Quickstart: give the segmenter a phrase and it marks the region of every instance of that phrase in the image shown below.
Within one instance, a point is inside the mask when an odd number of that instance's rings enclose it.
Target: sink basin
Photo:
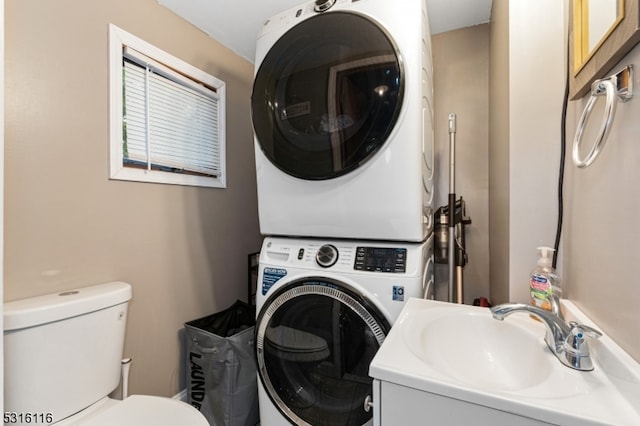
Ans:
[[[519,321],[498,321],[489,316],[487,310],[454,310],[444,308],[422,311],[408,318],[403,337],[407,346],[412,353],[439,372],[466,384],[481,388],[505,391],[517,390],[537,385],[546,379],[551,372],[555,359],[547,348],[541,337],[545,335],[542,324],[523,324]],[[526,321],[534,321],[525,317]]]
[[[640,425],[640,365],[621,349],[604,333],[601,338],[589,342],[594,364],[594,371],[578,371],[563,365],[543,342],[546,331],[544,324],[531,318],[527,312],[515,313],[500,321],[493,318],[489,309],[413,298],[405,304],[400,315],[371,363],[369,373],[382,389],[404,392],[409,390],[440,398],[430,410],[446,406],[445,400],[463,402],[470,407],[483,407],[494,413],[508,413],[547,424],[574,426],[595,425]],[[574,321],[599,329],[570,301],[562,300],[566,321]],[[422,405],[403,392],[397,401]],[[491,424],[515,424],[505,419]],[[460,423],[473,423],[471,416],[468,421]]]

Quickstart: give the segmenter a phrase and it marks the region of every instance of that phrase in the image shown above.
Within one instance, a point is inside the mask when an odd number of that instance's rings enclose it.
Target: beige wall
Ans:
[[[568,295],[580,308],[632,356],[640,363],[640,294],[637,269],[640,262],[640,250],[637,245],[640,240],[640,192],[637,187],[640,182],[640,145],[637,140],[640,129],[640,100],[636,91],[635,97],[628,102],[618,104],[614,121],[605,146],[593,164],[586,169],[577,169],[572,163],[571,150],[578,120],[590,96],[569,104],[567,128],[568,150],[565,190],[564,278]],[[596,104],[586,128],[583,141],[583,154],[591,147],[601,121],[604,98]],[[612,69],[612,73],[629,64],[633,64],[635,73],[633,79],[634,87],[639,87],[640,45],[636,47]]]
[[[129,313],[125,355],[134,359],[130,382],[131,392],[169,396],[179,392],[179,332],[184,322],[225,308],[238,298],[246,299],[246,254],[259,249],[255,173],[249,105],[253,66],[152,0],[106,0],[89,2],[81,0],[7,0],[6,5],[6,28],[5,239],[4,276],[6,301],[114,280],[131,282],[134,294]],[[228,187],[223,190],[108,180],[108,23],[112,23],[227,82],[227,147]]]
[[[489,218],[490,275],[490,290],[492,303],[503,303],[509,301],[509,267],[510,263],[509,242],[509,85],[509,2],[502,0],[493,0],[492,15],[490,27],[489,116]]]
[[[561,105],[564,89],[564,69],[568,3],[551,0],[537,3],[538,8],[529,8],[522,2],[494,0],[492,13],[491,60],[490,176],[491,212],[491,292],[493,302],[526,301],[526,287],[522,276],[536,257],[528,252],[535,247],[535,238],[550,239],[555,229],[555,195],[559,161]],[[640,260],[636,246],[640,236],[637,216],[640,209],[637,185],[640,180],[640,145],[635,143],[640,127],[637,118],[640,113],[640,104],[637,99],[619,105],[608,141],[600,157],[588,169],[577,169],[572,163],[571,152],[577,121],[589,98],[569,103],[567,122],[567,152],[564,189],[564,224],[559,267],[563,280],[564,296],[573,301],[636,360],[640,361],[640,318],[638,314],[640,299],[635,268]],[[603,105],[598,105],[592,115],[595,121],[586,130],[585,141],[592,140],[599,125]],[[639,45],[613,69],[640,62]],[[546,177],[526,167],[535,158],[549,159],[542,170]],[[528,200],[542,201],[553,208],[532,208]],[[515,214],[520,203],[529,215]],[[503,217],[505,205],[509,205],[509,217]],[[640,84],[640,76],[636,72],[634,85]],[[505,170],[510,170],[507,181],[503,182]],[[505,261],[497,250],[510,257]]]
[[[457,119],[455,166],[455,193],[465,199],[468,215],[472,220],[472,224],[465,227],[466,245],[469,261],[464,270],[464,300],[470,304],[477,297],[489,297],[489,216],[488,129],[489,25],[485,24],[439,34],[432,37],[432,45],[434,61],[434,96],[436,191],[434,203],[436,208],[448,204],[449,184],[449,146],[448,115],[455,112]],[[436,295],[439,300],[446,300],[448,292],[448,265],[436,265]]]

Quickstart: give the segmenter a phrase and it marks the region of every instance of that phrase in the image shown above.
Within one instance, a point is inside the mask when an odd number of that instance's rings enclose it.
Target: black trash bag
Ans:
[[[255,307],[239,300],[230,307],[220,312],[185,323],[187,354],[187,402],[199,410],[207,419],[212,426],[252,426],[259,423],[259,410],[258,406],[256,366],[254,352]]]

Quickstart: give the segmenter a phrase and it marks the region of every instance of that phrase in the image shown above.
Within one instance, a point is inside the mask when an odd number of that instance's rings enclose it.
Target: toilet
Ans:
[[[17,424],[40,424],[105,426],[109,425],[138,426],[142,424],[158,426],[168,425],[209,426],[206,418],[192,406],[174,399],[153,396],[133,395],[119,401],[108,397],[120,384],[121,371],[128,303],[132,296],[131,286],[123,282],[112,282],[68,291],[4,303],[4,412],[18,413]]]

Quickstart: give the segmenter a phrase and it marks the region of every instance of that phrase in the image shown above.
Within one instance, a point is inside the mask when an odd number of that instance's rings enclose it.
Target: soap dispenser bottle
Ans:
[[[552,256],[554,249],[547,247],[538,247],[539,257],[537,261],[537,266],[531,271],[530,278],[530,286],[531,304],[549,311],[552,311],[550,296],[555,295],[559,300],[562,296],[562,291],[560,283],[560,279],[556,271],[552,265]]]

